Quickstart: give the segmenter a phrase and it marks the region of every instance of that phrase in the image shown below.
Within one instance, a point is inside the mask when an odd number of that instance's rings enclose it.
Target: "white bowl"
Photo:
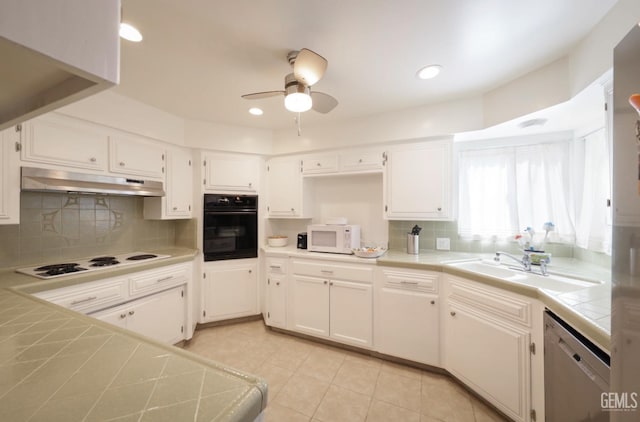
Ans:
[[[267,240],[268,241],[268,245],[272,247],[283,247],[287,245],[288,243],[288,237],[286,236],[269,236]]]
[[[376,258],[382,256],[386,251],[386,249],[382,248],[365,248],[367,247],[363,248],[353,249],[354,254],[359,257],[364,258]]]

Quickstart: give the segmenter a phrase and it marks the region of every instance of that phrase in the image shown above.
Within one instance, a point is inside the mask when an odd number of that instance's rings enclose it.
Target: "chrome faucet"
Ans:
[[[508,253],[501,251],[497,251],[493,261],[500,262],[500,257],[503,255],[515,261],[523,266],[523,271],[531,272],[531,259],[528,251],[524,251],[524,256],[520,259]]]

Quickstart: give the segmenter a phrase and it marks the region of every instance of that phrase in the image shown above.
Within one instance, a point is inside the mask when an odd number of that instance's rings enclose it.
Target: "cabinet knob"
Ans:
[[[321,163],[318,162],[317,165],[319,168],[321,165]]]
[[[332,282],[330,282],[329,285],[331,286],[335,283]]]
[[[443,208],[439,207],[438,206],[437,211],[441,211],[442,209]]]
[[[248,273],[251,274],[252,272],[251,268],[250,270],[249,268]]]
[[[135,312],[136,311],[132,310],[127,313],[131,316],[135,314]]]
[[[173,209],[175,211],[177,211],[178,208],[174,206]]]
[[[363,161],[363,159],[359,159],[358,162],[358,163],[362,163]]]
[[[119,165],[122,167],[126,166],[125,165],[125,163],[121,161],[120,163],[119,161]]]
[[[432,300],[431,299],[430,304],[434,305],[435,304],[435,300]]]
[[[324,282],[325,286],[328,282],[326,279]]]
[[[120,314],[120,318],[122,319],[126,318],[126,313],[122,313],[124,314]]]
[[[248,184],[248,187],[252,188],[250,187],[252,187],[252,183],[250,181]]]
[[[291,212],[294,212],[296,210],[293,208],[291,208]]]
[[[279,286],[280,284],[280,282],[276,282],[276,285]]]
[[[90,160],[90,162],[95,163],[97,161],[96,157],[91,157]]]
[[[456,314],[456,312],[455,311],[451,311],[450,314],[451,316],[455,316]]]

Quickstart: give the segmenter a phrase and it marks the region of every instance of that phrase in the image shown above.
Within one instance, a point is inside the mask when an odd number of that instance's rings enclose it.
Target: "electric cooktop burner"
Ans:
[[[157,257],[157,255],[151,254],[139,254],[141,255],[136,255],[128,257],[127,260],[134,260],[132,261],[151,259]]]
[[[80,272],[101,270],[128,265],[134,265],[144,261],[163,259],[171,256],[167,255],[161,255],[138,251],[136,252],[111,256],[101,256],[75,260],[73,262],[59,263],[27,268],[22,268],[15,271],[44,279],[48,279]]]
[[[120,263],[114,256],[104,256],[102,257],[97,257],[90,260],[89,262],[91,262],[90,266],[93,267],[99,267],[116,265]]]

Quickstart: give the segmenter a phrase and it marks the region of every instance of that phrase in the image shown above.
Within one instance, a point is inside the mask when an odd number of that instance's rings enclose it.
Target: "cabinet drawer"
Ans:
[[[266,269],[268,273],[275,274],[287,274],[287,258],[266,258]]]
[[[302,173],[305,175],[310,174],[318,174],[336,172],[338,171],[338,156],[324,156],[322,157],[314,157],[303,160],[303,169]]]
[[[330,279],[337,279],[357,281],[368,282],[372,282],[373,269],[369,266],[362,266],[345,264],[316,262],[314,261],[294,260],[292,263],[294,273],[296,274],[312,276]]]
[[[510,294],[503,293],[483,286],[454,277],[450,277],[450,290],[448,298],[450,302],[455,302],[469,305],[475,309],[483,311],[488,314],[497,316],[503,319],[511,321],[530,327],[532,323],[532,303]]]
[[[400,271],[388,269],[384,269],[382,272],[382,287],[387,288],[420,292],[433,293],[438,293],[438,282],[439,274],[437,273],[419,272],[411,272],[403,270]]]
[[[340,157],[340,170],[346,172],[354,172],[378,170],[382,170],[383,166],[382,164],[383,158],[381,152],[354,152],[345,154]]]
[[[87,313],[110,306],[124,302],[127,298],[127,293],[126,289],[127,279],[116,279],[83,284],[80,286],[73,286],[35,294],[40,298],[78,312]]]
[[[186,265],[179,265],[163,268],[158,270],[148,271],[131,277],[129,287],[131,296],[136,296],[145,293],[162,290],[168,287],[186,283],[189,279],[188,273],[190,266]]]

